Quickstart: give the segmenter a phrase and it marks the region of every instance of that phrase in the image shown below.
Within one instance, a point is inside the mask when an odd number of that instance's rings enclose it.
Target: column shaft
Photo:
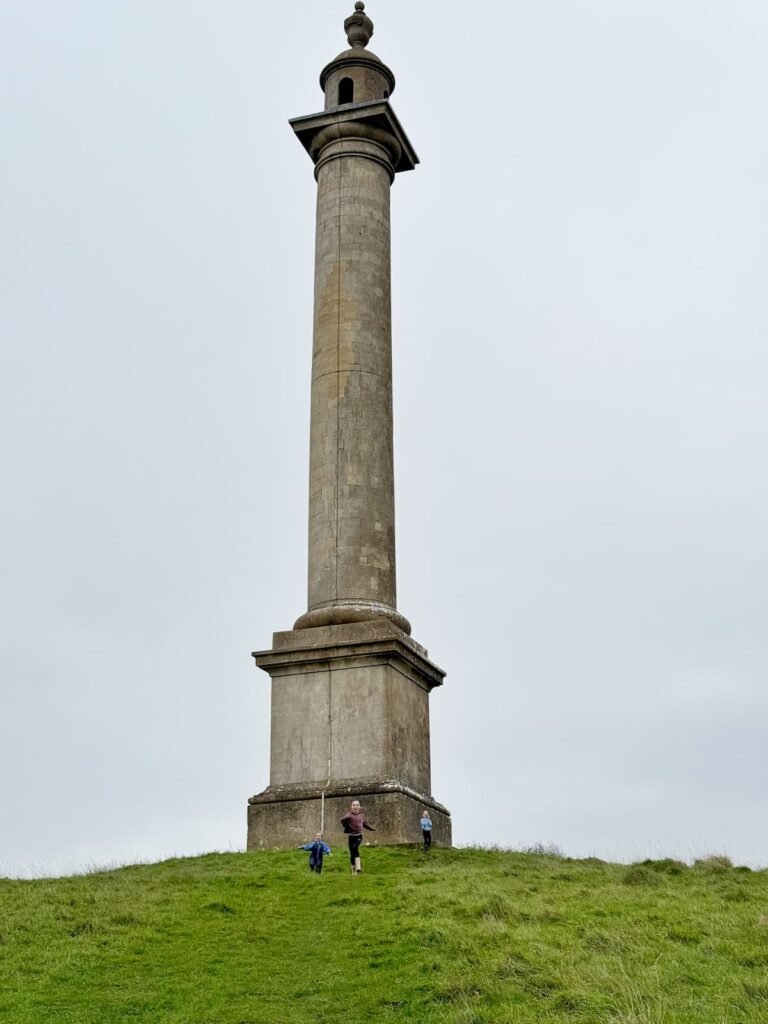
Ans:
[[[390,189],[392,170],[388,152],[376,142],[348,137],[328,144],[318,159],[313,354],[310,442],[308,613],[297,622],[297,627],[382,617],[408,622],[396,613],[391,337]]]

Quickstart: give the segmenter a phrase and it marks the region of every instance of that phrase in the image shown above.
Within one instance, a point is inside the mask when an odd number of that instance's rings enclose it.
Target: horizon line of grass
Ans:
[[[571,857],[555,843],[541,843],[508,845],[504,844],[471,842],[442,848],[454,851],[483,852],[505,854],[525,854],[564,860],[572,863],[601,864],[619,867],[634,867],[660,863],[673,863],[686,868],[704,867],[713,865],[745,871],[763,872],[768,871],[768,866],[735,865],[730,856],[721,852],[711,853],[704,856],[687,858],[667,856],[632,860],[610,860],[593,855],[582,857]],[[193,853],[180,853],[164,856],[157,860],[138,858],[123,861],[113,860],[102,863],[90,862],[66,871],[41,871],[38,875],[0,874],[0,880],[21,881],[53,880],[107,874],[129,868],[148,867],[180,861],[188,861],[215,855],[236,855],[284,852],[294,849],[290,847],[265,850],[249,851],[244,848],[237,849],[215,849]],[[419,849],[419,843],[385,846],[370,845],[375,849]]]

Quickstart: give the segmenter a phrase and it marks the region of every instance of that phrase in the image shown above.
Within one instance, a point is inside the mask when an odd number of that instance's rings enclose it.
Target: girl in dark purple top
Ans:
[[[341,820],[342,827],[348,836],[349,849],[350,853],[351,870],[353,874],[359,874],[361,870],[361,862],[359,851],[363,839],[362,832],[364,828],[375,832],[374,827],[369,824],[359,802],[356,800],[352,802],[350,810]]]

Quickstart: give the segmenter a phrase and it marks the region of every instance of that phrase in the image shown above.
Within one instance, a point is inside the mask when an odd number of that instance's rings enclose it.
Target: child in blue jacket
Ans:
[[[428,852],[430,850],[432,841],[432,821],[428,810],[424,809],[422,817],[420,822],[422,830],[424,852]]]
[[[331,849],[322,839],[322,833],[317,833],[313,841],[298,848],[310,852],[309,861],[309,867],[310,871],[320,874],[323,868],[323,859],[325,854],[332,855]]]

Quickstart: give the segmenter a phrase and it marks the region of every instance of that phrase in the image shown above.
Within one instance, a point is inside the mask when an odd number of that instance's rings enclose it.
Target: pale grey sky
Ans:
[[[371,46],[397,74],[393,104],[423,162],[393,186],[394,327],[399,606],[448,678],[432,700],[434,795],[453,810],[456,842],[557,843],[570,854],[628,859],[725,851],[737,860],[768,865],[768,820],[765,813],[768,649],[768,403],[768,140],[765,129],[767,7],[762,0],[556,0],[486,6],[369,0],[376,31]],[[1,572],[0,873],[29,873],[244,846],[246,798],[267,785],[269,684],[248,656],[306,609],[306,512],[314,199],[312,168],[286,120],[322,108],[318,72],[345,44],[341,24],[354,5],[344,2],[8,0],[0,6],[0,340]]]

